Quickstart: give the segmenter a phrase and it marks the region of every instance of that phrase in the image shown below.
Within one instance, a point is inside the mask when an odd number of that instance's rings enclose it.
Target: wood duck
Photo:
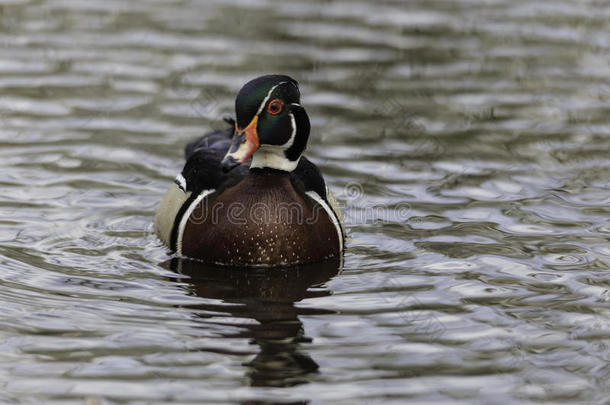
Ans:
[[[305,110],[300,104],[300,94],[297,81],[285,75],[266,75],[247,82],[239,92],[235,100],[236,119],[225,119],[231,128],[208,133],[185,147],[186,164],[163,198],[155,216],[155,230],[160,239],[180,256],[198,259],[211,263],[244,266],[279,266],[318,262],[342,254],[345,237],[341,213],[324,180],[318,167],[303,155],[310,132],[310,122]]]

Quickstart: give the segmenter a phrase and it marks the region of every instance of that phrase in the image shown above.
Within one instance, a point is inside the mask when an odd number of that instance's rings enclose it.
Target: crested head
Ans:
[[[265,75],[252,80],[244,85],[237,95],[235,105],[236,114],[235,131],[232,144],[223,161],[223,169],[228,170],[247,161],[252,156],[251,168],[270,168],[279,170],[290,171],[295,169],[306,146],[310,128],[309,120],[305,111],[300,104],[300,93],[297,81],[285,75]]]
[[[285,75],[266,75],[254,79],[248,82],[241,88],[236,97],[235,104],[236,119],[239,127],[245,128],[255,116],[263,112],[263,105],[265,101],[272,100],[271,95],[274,98],[279,98],[289,103],[300,103],[300,94],[297,81]]]

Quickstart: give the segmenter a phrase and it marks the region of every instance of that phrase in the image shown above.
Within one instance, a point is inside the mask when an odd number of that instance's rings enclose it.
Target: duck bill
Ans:
[[[221,163],[222,171],[228,172],[241,164],[245,163],[259,147],[259,141],[257,131],[258,116],[255,116],[245,129],[240,129],[238,128],[236,123],[234,136],[230,147],[227,153]]]

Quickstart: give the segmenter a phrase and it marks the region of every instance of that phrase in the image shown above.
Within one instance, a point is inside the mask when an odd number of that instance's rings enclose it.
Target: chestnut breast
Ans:
[[[182,254],[209,262],[251,266],[255,265],[272,266],[316,262],[339,254],[340,247],[339,236],[333,223],[322,206],[307,196],[296,191],[293,186],[287,173],[252,172],[240,182],[219,194],[214,193],[203,199],[193,211],[184,229],[182,240]]]

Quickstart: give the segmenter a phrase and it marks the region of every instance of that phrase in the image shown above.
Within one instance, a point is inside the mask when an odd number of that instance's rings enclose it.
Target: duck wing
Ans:
[[[214,190],[219,191],[230,187],[238,182],[248,174],[249,161],[245,164],[239,166],[227,173],[223,172],[221,168],[221,162],[231,144],[233,132],[234,123],[232,119],[225,119],[232,127],[214,131],[205,134],[196,140],[186,145],[185,150],[186,163],[180,175],[176,178],[175,182],[186,192],[192,192],[197,195],[204,190]]]
[[[205,149],[216,150],[223,154],[219,157],[221,159],[229,148],[234,130],[235,121],[231,118],[224,118],[224,121],[231,127],[209,132],[203,135],[196,140],[187,144],[185,147],[185,159],[188,160],[196,150]]]

